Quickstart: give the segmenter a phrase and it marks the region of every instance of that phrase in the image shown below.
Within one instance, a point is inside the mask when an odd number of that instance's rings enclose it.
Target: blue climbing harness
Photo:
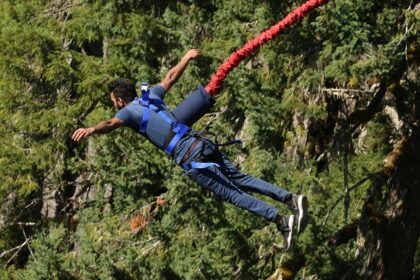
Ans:
[[[173,150],[178,142],[185,134],[191,130],[187,125],[180,123],[175,122],[165,113],[166,107],[162,100],[157,98],[150,99],[149,94],[148,83],[141,83],[141,96],[140,101],[143,108],[143,117],[140,123],[139,131],[146,135],[146,131],[150,115],[150,108],[156,113],[167,123],[172,127],[172,131],[174,135],[167,146],[164,148],[166,153],[171,156]]]
[[[169,142],[164,149],[167,155],[171,155],[176,145],[183,136],[190,131],[192,131],[190,127],[182,123],[176,122],[166,114],[167,109],[162,99],[158,98],[149,98],[149,94],[148,83],[143,82],[141,85],[141,97],[137,99],[143,107],[143,115],[142,119],[140,123],[139,131],[147,137],[147,127],[150,116],[150,109],[156,113],[167,123],[172,127],[172,133],[167,137],[172,137]],[[200,169],[207,168],[213,166],[221,167],[217,163],[209,162],[191,162],[182,164],[183,169],[187,171],[193,169]]]

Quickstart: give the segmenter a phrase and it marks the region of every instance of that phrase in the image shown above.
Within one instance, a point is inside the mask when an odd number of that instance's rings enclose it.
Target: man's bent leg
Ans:
[[[189,171],[189,176],[201,186],[214,192],[217,196],[226,201],[246,210],[263,217],[268,220],[275,222],[277,216],[278,210],[272,206],[246,193],[233,184],[222,172],[218,167],[210,167],[205,169],[194,169]]]
[[[286,190],[282,189],[267,182],[258,178],[242,173],[223,153],[222,156],[224,171],[228,178],[237,186],[242,190],[246,191],[259,193],[270,197],[278,201],[285,203],[292,198],[292,193]]]

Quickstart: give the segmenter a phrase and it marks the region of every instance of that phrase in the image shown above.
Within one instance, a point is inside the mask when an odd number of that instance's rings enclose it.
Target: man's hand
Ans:
[[[80,128],[75,131],[72,136],[72,139],[77,142],[83,138],[85,138],[91,135],[95,132],[95,129],[92,127],[88,128]]]
[[[185,57],[189,59],[189,60],[198,58],[201,54],[199,50],[197,49],[190,49],[185,55]]]
[[[95,126],[94,127],[86,128],[80,128],[75,131],[72,136],[73,141],[78,141],[89,136],[93,134],[103,134],[108,133],[118,128],[123,126],[124,124],[123,120],[114,117],[114,118],[107,120],[102,121]]]
[[[168,92],[172,86],[178,79],[182,74],[190,61],[197,58],[201,55],[199,50],[197,49],[191,49],[187,51],[187,52],[176,66],[169,70],[169,71],[161,83],[164,88],[165,88],[166,92]]]

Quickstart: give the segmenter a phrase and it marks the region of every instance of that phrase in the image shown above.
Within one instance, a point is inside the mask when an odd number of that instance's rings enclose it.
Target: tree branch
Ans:
[[[282,255],[279,266],[276,270],[267,280],[278,280],[276,279],[290,280],[294,278],[299,270],[303,267],[304,267],[306,259],[302,253],[299,248],[295,248],[291,257],[291,258],[284,261],[283,260],[284,255]]]
[[[29,245],[29,241],[25,232],[22,226],[21,225],[21,229],[25,239],[26,243],[31,255],[33,258],[36,263],[37,261],[30,246]]]
[[[83,123],[85,119],[96,107],[99,101],[100,100],[95,100],[90,106],[87,110],[78,117],[74,118],[74,120],[78,125],[83,126],[84,126],[84,123]]]
[[[333,236],[328,240],[328,244],[334,246],[336,246],[347,243],[349,240],[354,239],[357,237],[357,229],[359,221],[355,221],[351,223],[346,225],[342,228],[333,234]]]
[[[58,5],[55,6],[51,8],[44,10],[41,14],[42,17],[49,17],[56,16],[74,7],[80,6],[82,4],[78,3],[72,3],[75,1],[62,1],[57,3]]]
[[[350,115],[347,120],[348,127],[350,128],[350,133],[354,132],[359,126],[368,122],[373,118],[375,114],[381,110],[382,106],[382,100],[386,93],[387,87],[385,80],[383,79],[380,84],[378,89],[374,96],[374,97],[366,108],[362,110],[357,110]]]
[[[0,254],[0,258],[2,258],[6,255],[11,252],[19,249],[26,245],[26,244],[28,241],[26,240],[25,242],[20,245],[19,245],[15,247],[5,251]]]
[[[9,264],[17,255],[21,250],[31,239],[26,239],[22,244],[13,248],[3,252],[4,253],[0,254],[0,258],[2,258],[8,254],[9,253],[16,250],[16,252],[12,255],[11,259],[10,257],[6,263],[7,264]]]
[[[326,216],[322,225],[325,226],[328,220],[328,219],[332,212],[335,208],[340,202],[341,200],[345,198],[346,195],[345,194],[341,196],[340,196],[328,212]],[[360,186],[367,181],[372,178],[372,175],[368,175],[370,176],[364,178],[358,182],[350,188],[348,189],[348,193],[349,193]]]

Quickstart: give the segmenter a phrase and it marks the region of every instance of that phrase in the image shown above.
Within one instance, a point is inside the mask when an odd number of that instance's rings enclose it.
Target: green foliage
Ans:
[[[203,56],[191,64],[166,98],[167,105],[174,107],[200,83],[205,83],[224,59],[244,43],[278,21],[301,2],[289,1],[251,1],[239,0],[171,1],[87,0],[77,1],[5,0],[0,2],[0,83],[0,194],[2,206],[14,195],[18,196],[6,215],[1,207],[0,218],[6,216],[7,226],[0,225],[0,253],[25,242],[19,222],[35,222],[35,226],[23,227],[31,239],[18,256],[7,263],[13,252],[0,259],[0,279],[260,279],[268,277],[276,269],[263,258],[282,240],[274,225],[220,200],[195,184],[159,150],[127,129],[76,144],[69,139],[78,126],[91,126],[115,113],[105,92],[107,81],[120,76],[132,79],[138,86],[142,80],[157,84],[189,48],[200,48]],[[345,221],[343,202],[333,206],[344,194],[344,170],[342,151],[337,135],[346,102],[351,103],[350,97],[331,103],[322,88],[367,89],[382,77],[388,77],[395,64],[408,56],[408,44],[418,33],[418,10],[408,9],[411,1],[336,0],[309,14],[305,19],[270,42],[230,73],[214,110],[220,117],[206,116],[194,127],[198,130],[205,128],[221,141],[243,136],[245,143],[242,147],[228,147],[223,151],[247,172],[294,192],[308,194],[311,218],[307,231],[296,238],[297,249],[306,257],[305,268],[298,273],[298,279],[339,279],[352,267],[356,243],[330,247],[326,242],[336,231],[349,222],[358,219],[370,180],[350,192],[349,218]],[[382,168],[384,158],[400,134],[383,113],[380,113],[353,135],[348,161],[350,187]],[[40,215],[47,189],[58,190],[59,212],[53,222]],[[418,86],[418,70],[413,70],[402,78],[412,101]],[[137,233],[130,231],[130,218],[139,213],[148,213],[148,225]],[[79,204],[75,189],[96,189],[94,201]],[[146,210],[160,194],[167,202],[151,214]],[[285,205],[262,196],[255,195],[279,208],[280,213],[287,213]],[[419,253],[417,249],[414,274],[419,275]],[[283,254],[277,253],[272,256],[277,265],[283,259]],[[367,104],[372,96],[362,96],[360,104]],[[323,152],[327,156],[325,167],[319,161]],[[75,216],[79,218],[77,226],[70,226]],[[105,195],[108,187],[112,189],[111,199]]]

